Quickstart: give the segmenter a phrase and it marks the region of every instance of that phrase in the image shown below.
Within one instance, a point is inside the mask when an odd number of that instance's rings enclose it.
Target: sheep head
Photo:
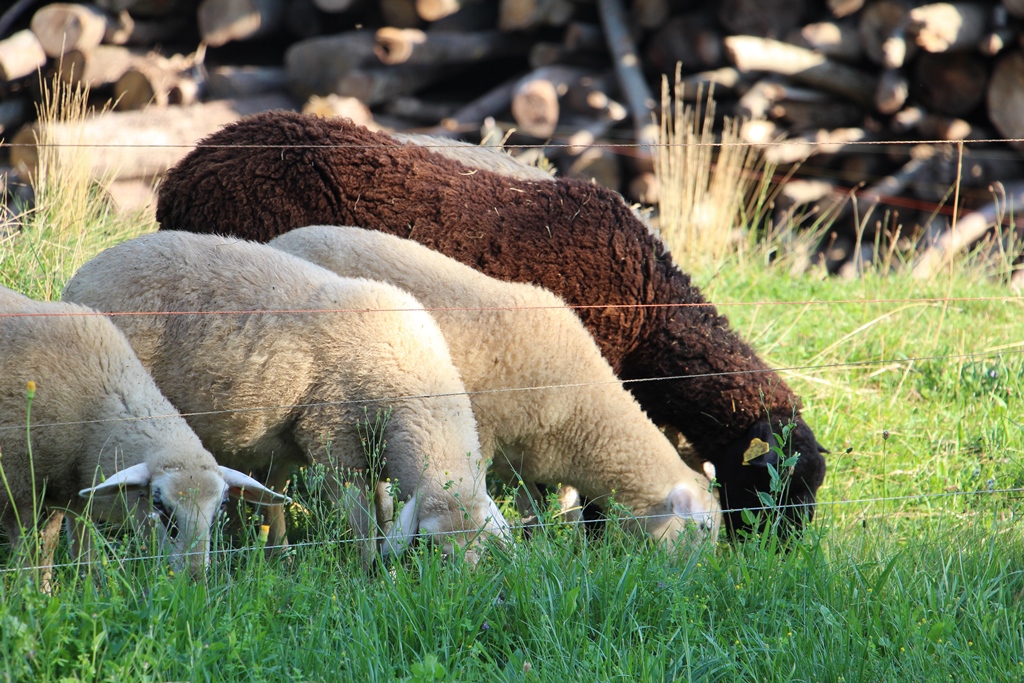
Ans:
[[[235,470],[214,465],[210,462],[191,467],[182,465],[152,466],[145,462],[120,470],[100,484],[79,491],[79,496],[106,506],[122,496],[126,501],[134,497],[148,498],[149,504],[145,516],[153,523],[163,551],[167,553],[174,571],[187,570],[194,578],[202,575],[210,560],[211,529],[219,513],[230,498],[239,498],[259,504],[283,504],[291,500],[268,489],[255,480]]]
[[[722,519],[717,491],[712,483],[715,478],[715,467],[710,462],[703,465],[704,478],[695,472],[692,481],[686,480],[675,485],[662,501],[653,506],[642,515],[638,514],[638,522],[651,537],[663,543],[674,545],[685,539],[698,541],[709,537],[712,541],[717,538]]]

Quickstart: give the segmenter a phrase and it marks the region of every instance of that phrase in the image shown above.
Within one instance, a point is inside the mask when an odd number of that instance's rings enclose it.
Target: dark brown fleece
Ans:
[[[825,462],[812,433],[799,415],[799,399],[729,327],[728,322],[675,265],[662,246],[614,192],[594,184],[568,179],[547,182],[521,180],[465,166],[422,147],[404,145],[345,120],[328,120],[286,112],[269,112],[251,116],[209,137],[167,174],[160,188],[157,215],[161,228],[232,235],[264,242],[292,228],[313,224],[355,225],[416,240],[498,279],[535,283],[552,290],[572,305],[597,306],[578,311],[611,365],[623,379],[674,378],[630,383],[629,387],[656,424],[676,426],[717,469],[726,508],[759,506],[755,490],[768,490],[767,464],[776,462],[772,454],[743,465],[743,455],[753,438],[770,441],[768,415],[776,427],[797,417],[792,448],[801,452],[788,503],[812,503],[825,474]],[[635,304],[702,304],[698,306],[639,307]],[[741,526],[738,514],[728,517],[732,528]]]

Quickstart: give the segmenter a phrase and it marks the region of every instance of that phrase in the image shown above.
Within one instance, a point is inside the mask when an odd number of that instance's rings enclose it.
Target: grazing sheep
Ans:
[[[274,111],[247,117],[210,136],[166,174],[161,186],[156,214],[162,229],[225,234],[264,242],[293,228],[316,224],[355,225],[411,238],[497,279],[540,284],[574,306],[588,306],[577,311],[612,366],[655,423],[682,433],[702,458],[715,464],[725,509],[761,507],[757,492],[770,490],[768,465],[778,466],[778,457],[766,446],[785,423],[794,426],[787,449],[800,453],[784,503],[802,506],[788,509],[791,527],[799,528],[813,513],[815,494],[825,475],[824,452],[800,414],[800,400],[732,329],[674,262],[661,241],[638,219],[617,193],[594,184],[571,179],[540,179],[538,173],[505,172],[506,161],[488,165],[499,172],[473,167],[482,153],[474,151],[467,166],[451,158],[460,148],[442,148],[441,153],[368,130],[349,121]],[[731,531],[745,527],[738,510],[726,518]]]
[[[359,275],[388,282],[409,292],[430,309],[445,338],[472,402],[485,455],[495,455],[492,470],[506,481],[574,486],[585,497],[601,505],[612,496],[635,514],[640,528],[671,543],[688,525],[717,534],[720,512],[707,477],[685,466],[669,441],[645,415],[633,397],[621,385],[582,323],[560,299],[538,286],[498,281],[410,240],[352,227],[314,226],[293,230],[272,240],[269,245],[315,263],[344,277]],[[714,478],[713,466],[706,463],[708,477]]]
[[[223,464],[269,471],[269,484],[283,487],[291,464],[320,463],[329,468],[329,495],[336,501],[343,495],[336,477],[355,479],[358,493],[365,489],[368,466],[358,427],[369,412],[388,407],[393,411],[384,431],[387,447],[383,473],[397,483],[405,508],[389,534],[385,555],[408,542],[416,532],[439,537],[446,545],[471,542],[479,530],[504,534],[508,526],[485,490],[485,470],[470,403],[439,328],[411,295],[384,283],[343,277],[270,247],[229,238],[160,231],[109,248],[82,267],[68,284],[63,297],[109,312],[200,312],[186,315],[120,315],[113,317],[169,399],[181,410],[202,440]],[[366,502],[362,497],[354,510],[356,532],[366,539],[372,530]],[[271,518],[270,542],[284,542],[284,521],[279,509]]]
[[[68,519],[74,557],[83,560],[88,553],[88,532],[76,520],[93,503],[94,513],[123,494],[131,509],[140,496],[149,502],[137,509],[151,516],[169,549],[173,566],[200,574],[209,560],[210,528],[228,495],[259,503],[279,503],[289,500],[235,470],[220,466],[154,383],[119,330],[106,318],[82,306],[56,302],[38,302],[0,286],[0,461],[5,483],[0,488],[0,520],[12,541],[22,542],[22,528],[34,528],[37,512],[42,513],[42,564],[49,570],[65,509],[73,513]],[[35,384],[29,421],[27,389],[29,381]]]

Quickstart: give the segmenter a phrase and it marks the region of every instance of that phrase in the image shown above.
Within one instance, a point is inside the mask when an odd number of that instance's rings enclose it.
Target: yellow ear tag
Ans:
[[[753,438],[748,448],[743,455],[743,465],[749,465],[750,461],[769,452],[769,444],[758,438]]]

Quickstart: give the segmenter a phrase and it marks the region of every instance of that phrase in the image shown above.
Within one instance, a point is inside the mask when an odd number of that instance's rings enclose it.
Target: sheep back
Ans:
[[[457,498],[461,497],[478,529],[493,504],[485,492],[483,463],[470,403],[439,329],[417,300],[396,287],[363,279],[345,278],[269,247],[230,238],[167,231],[143,236],[108,249],[83,266],[66,286],[64,297],[109,312],[183,312],[177,315],[117,315],[115,319],[159,384],[222,464],[260,471],[277,464],[319,462],[340,475],[368,469],[358,425],[385,408],[393,411],[384,433],[387,444],[385,475],[397,481],[403,501],[421,490],[429,494],[418,499],[425,516],[443,516],[464,529]]]

